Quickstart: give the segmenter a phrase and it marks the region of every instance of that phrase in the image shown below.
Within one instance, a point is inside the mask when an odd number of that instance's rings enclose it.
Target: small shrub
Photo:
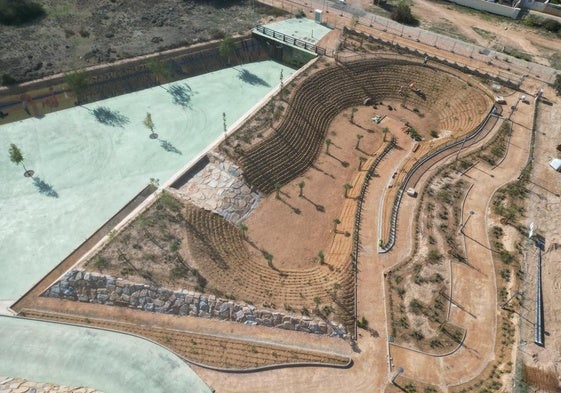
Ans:
[[[175,252],[179,249],[180,243],[176,240],[174,240],[170,245],[170,250],[171,252]]]
[[[187,277],[188,273],[189,275],[189,270],[185,265],[181,264],[176,264],[170,271],[169,275],[171,280],[177,279],[183,277]]]
[[[17,84],[17,80],[10,75],[8,74],[3,74],[2,77],[2,82],[1,82],[3,86],[8,86],[12,85]]]
[[[438,138],[439,136],[437,131],[435,130],[431,130],[430,132],[430,136],[433,138]]]
[[[421,331],[416,330],[412,332],[411,335],[415,340],[419,341],[424,339],[424,336]]]
[[[394,9],[391,14],[391,18],[399,23],[413,26],[417,26],[420,22],[412,15],[410,6],[404,1],[400,1],[398,5]]]
[[[557,74],[553,86],[554,87],[556,91],[556,95],[560,96],[561,94],[561,74]]]
[[[543,25],[544,28],[548,31],[556,33],[560,30],[561,30],[561,23],[558,22],[558,21],[551,19],[546,19],[546,20]]]
[[[437,249],[436,249],[433,248],[429,250],[428,257],[429,262],[434,263],[438,262],[442,257],[442,256]],[[429,237],[429,242],[430,242],[430,238]],[[431,244],[435,244],[433,243],[431,243]]]
[[[444,279],[444,278],[441,274],[437,273],[436,273],[431,277],[431,281],[434,282],[438,283],[443,281]]]
[[[368,322],[364,316],[362,316],[361,320],[357,321],[357,327],[364,329],[367,329],[368,325]]]
[[[107,258],[100,255],[97,255],[94,262],[94,267],[100,271],[108,267],[109,267],[110,264],[108,259]]]
[[[423,305],[416,299],[414,299],[410,302],[409,306],[411,310],[414,314],[421,314],[423,309]]]
[[[215,40],[220,40],[225,38],[226,36],[225,32],[219,29],[216,29],[211,32],[211,37]]]
[[[416,393],[417,390],[415,385],[411,383],[409,383],[405,385],[403,389],[408,393]]]
[[[127,266],[122,267],[120,271],[120,274],[123,276],[127,276],[134,273],[134,269],[130,266],[126,265]]]

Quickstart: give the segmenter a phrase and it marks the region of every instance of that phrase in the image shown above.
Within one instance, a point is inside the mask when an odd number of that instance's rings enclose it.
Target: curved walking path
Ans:
[[[390,349],[395,365],[405,369],[404,376],[421,381],[439,385],[443,391],[447,391],[447,387],[467,382],[478,376],[493,358],[496,332],[497,298],[496,278],[487,233],[487,216],[490,212],[490,201],[495,191],[503,185],[517,178],[528,157],[529,149],[523,146],[529,146],[533,116],[533,105],[519,105],[511,118],[514,122],[510,149],[503,163],[494,169],[489,168],[480,163],[475,166],[482,166],[481,170],[470,170],[469,174],[472,178],[473,186],[465,201],[463,223],[472,209],[475,213],[464,228],[468,261],[473,268],[455,263],[452,266],[452,276],[453,300],[467,311],[452,305],[450,317],[451,322],[466,329],[467,333],[462,347],[450,356],[436,357],[394,346]],[[518,97],[509,97],[508,107],[515,104]]]

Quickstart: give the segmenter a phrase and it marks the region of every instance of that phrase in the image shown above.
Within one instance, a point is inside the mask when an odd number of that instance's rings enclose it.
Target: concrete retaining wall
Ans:
[[[534,1],[524,1],[524,7],[534,11],[540,12],[559,17],[561,17],[561,5],[551,4],[546,2]]]
[[[507,6],[482,0],[450,0],[457,4],[471,8],[496,14],[509,17],[515,19],[517,18],[521,9]]]

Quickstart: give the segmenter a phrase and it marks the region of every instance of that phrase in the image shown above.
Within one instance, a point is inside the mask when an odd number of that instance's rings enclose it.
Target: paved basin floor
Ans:
[[[147,185],[152,177],[163,183],[223,134],[223,112],[230,125],[254,106],[279,83],[281,69],[286,79],[295,71],[272,61],[263,61],[214,72],[165,85],[49,114],[42,118],[33,118],[0,126],[0,264],[0,300],[16,300]],[[16,144],[23,153],[25,166],[35,171],[34,179],[23,177],[24,170],[10,162],[8,152],[10,143]],[[149,139],[150,131],[143,123],[147,113],[151,115],[159,139]]]

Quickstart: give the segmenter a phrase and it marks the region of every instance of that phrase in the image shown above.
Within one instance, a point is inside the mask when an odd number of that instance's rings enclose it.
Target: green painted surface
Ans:
[[[0,374],[24,378],[35,382],[54,383],[67,386],[83,386],[97,389],[106,393],[156,393],[196,393],[211,392],[210,388],[179,358],[160,346],[139,338],[117,333],[65,325],[6,317],[0,317]]]
[[[222,70],[162,86],[50,114],[40,119],[33,118],[0,127],[0,267],[0,300],[15,300],[23,294],[147,185],[150,178],[157,178],[163,183],[223,134],[222,112],[226,113],[227,123],[231,124],[249,110],[278,84],[281,68],[285,79],[295,71],[272,61],[264,61]],[[35,171],[35,178],[43,181],[42,193],[37,182],[23,176],[24,171],[10,162],[8,152],[10,143],[15,143],[22,151],[26,166]],[[101,107],[110,109],[113,125],[104,124],[97,120],[93,111]],[[150,132],[143,123],[147,112],[151,114],[159,139],[149,139]]]

